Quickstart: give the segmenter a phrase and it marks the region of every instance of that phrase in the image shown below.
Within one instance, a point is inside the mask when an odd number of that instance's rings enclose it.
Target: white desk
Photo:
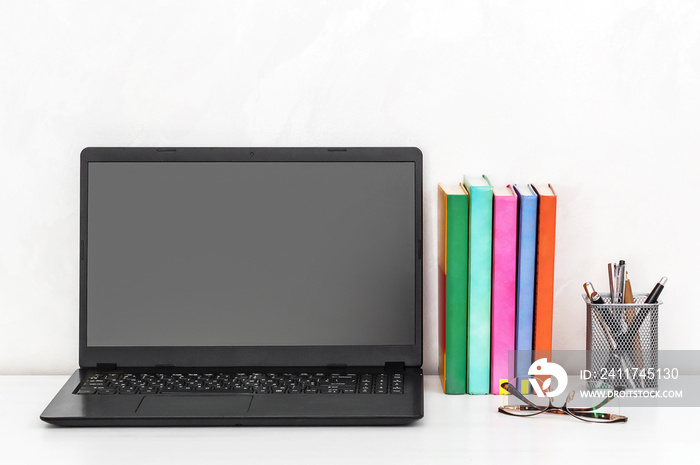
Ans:
[[[57,428],[41,422],[38,416],[66,380],[68,376],[0,376],[0,397],[2,401],[2,415],[0,419],[0,462],[7,464],[63,463],[100,465],[115,463],[186,463],[190,464],[211,463],[339,463],[368,464],[439,463],[444,465],[462,463],[509,463],[514,464],[613,463],[615,459],[634,458],[636,463],[697,463],[696,436],[699,408],[634,408],[623,412],[631,418],[627,424],[596,425],[583,423],[567,416],[549,415],[531,419],[512,418],[495,412],[500,400],[495,396],[448,396],[441,394],[438,376],[426,376],[425,418],[413,425],[404,427],[238,427],[202,428]]]

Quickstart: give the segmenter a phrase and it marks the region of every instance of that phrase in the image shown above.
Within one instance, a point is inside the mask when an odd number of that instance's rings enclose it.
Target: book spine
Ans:
[[[490,347],[491,311],[491,265],[493,196],[492,187],[472,186],[469,192],[470,204],[469,227],[468,273],[467,340],[467,394],[485,394],[489,393],[490,377]]]
[[[512,378],[509,374],[509,355],[515,346],[515,308],[517,240],[517,199],[515,195],[510,196],[494,195],[493,208],[493,263],[492,286],[491,351],[491,394],[498,394],[502,391],[499,384]]]
[[[551,196],[538,195],[538,222],[537,245],[535,301],[533,336],[534,359],[549,357],[552,347],[553,302],[554,292],[555,233],[556,229],[556,196]]]
[[[516,325],[515,348],[517,352],[515,359],[515,376],[518,381],[518,389],[522,380],[529,378],[528,370],[532,362],[534,301],[537,229],[537,196],[519,196],[518,203],[518,253],[516,303]]]
[[[446,341],[446,327],[447,323],[446,312],[446,247],[447,225],[447,194],[438,183],[438,234],[437,236],[438,248],[438,327],[439,333],[438,338],[439,348],[438,371],[442,386],[443,392],[447,392],[446,353],[447,346]]]
[[[467,290],[466,276],[467,270],[467,238],[468,204],[466,195],[448,195],[441,190],[438,211],[439,232],[438,230],[440,307],[439,315],[440,339],[440,349],[439,370],[444,392],[448,394],[464,394],[466,390],[466,324]]]

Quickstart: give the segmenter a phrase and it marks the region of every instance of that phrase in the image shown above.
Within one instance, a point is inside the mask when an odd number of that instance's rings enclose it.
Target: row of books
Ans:
[[[554,261],[556,220],[556,196],[551,185],[517,185],[493,188],[487,177],[464,176],[463,183],[452,185],[438,184],[439,334],[440,352],[439,369],[444,391],[448,394],[499,394],[502,381],[526,376],[533,354],[551,352],[552,330]],[[510,365],[513,370],[509,374],[509,356],[513,350],[522,351]],[[527,360],[522,360],[521,354],[528,354]]]

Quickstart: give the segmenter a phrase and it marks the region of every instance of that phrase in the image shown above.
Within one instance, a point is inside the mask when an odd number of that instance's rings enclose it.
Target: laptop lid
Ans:
[[[390,361],[418,367],[422,364],[422,153],[414,148],[85,148],[81,155],[80,288],[80,366],[154,367],[319,366],[381,366]]]

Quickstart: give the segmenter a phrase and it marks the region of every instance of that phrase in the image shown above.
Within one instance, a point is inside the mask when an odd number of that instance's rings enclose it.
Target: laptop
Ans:
[[[80,229],[79,368],[41,414],[41,420],[60,426],[273,425],[394,425],[410,423],[423,417],[422,346],[422,153],[416,148],[86,148],[81,152]]]

